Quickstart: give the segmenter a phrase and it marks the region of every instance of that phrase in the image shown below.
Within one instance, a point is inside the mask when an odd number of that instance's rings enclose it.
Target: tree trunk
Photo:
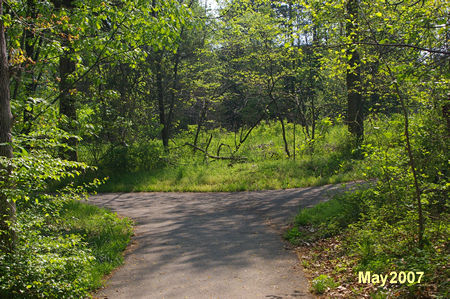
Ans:
[[[321,88],[318,81],[320,64],[320,55],[316,51],[319,45],[319,35],[317,25],[313,25],[313,39],[312,41],[313,47],[311,50],[310,75],[309,79],[311,83],[311,87],[309,96],[311,100],[311,139],[313,143],[315,139],[316,125],[316,119],[317,115],[316,106],[317,90]]]
[[[293,159],[295,162],[296,158],[296,123],[294,118],[293,129]]]
[[[168,118],[166,118],[164,91],[163,88],[163,69],[162,71],[163,63],[163,52],[160,50],[155,53],[155,68],[154,72],[156,75],[156,94],[158,103],[159,117],[159,121],[162,128],[161,131],[161,137],[163,144],[165,150],[168,151],[169,135],[169,128],[167,124]],[[152,15],[153,19],[158,17],[157,6],[157,0],[152,0],[152,8],[153,6]]]
[[[285,151],[288,157],[290,157],[290,153],[288,144],[286,136],[286,132],[285,127],[284,120],[280,115],[279,118],[282,128],[282,135],[284,143]]]
[[[12,118],[10,102],[9,73],[5,34],[5,28],[2,20],[3,14],[3,0],[0,0],[0,156],[5,157],[9,160],[13,157],[13,153],[11,144],[12,140],[11,130],[12,126]],[[16,238],[15,230],[13,230],[12,225],[15,222],[16,208],[14,201],[7,198],[6,194],[0,191],[0,250],[13,252]],[[0,166],[0,174],[1,186],[7,186],[11,172],[11,166],[7,164],[6,169]]]
[[[157,55],[155,69],[156,67],[156,81],[157,97],[159,113],[159,120],[162,127],[161,134],[161,138],[163,142],[163,145],[166,151],[168,149],[169,135],[169,129],[167,125],[166,115],[165,108],[165,102],[163,86],[163,76],[162,63],[163,55],[160,51]]]
[[[77,118],[76,113],[76,105],[74,96],[70,93],[73,88],[73,84],[69,78],[69,76],[75,72],[75,62],[70,58],[73,53],[73,49],[68,40],[63,40],[62,45],[64,52],[59,61],[60,87],[60,94],[59,101],[60,115],[64,115],[67,119],[67,123],[63,123],[61,126],[62,129],[70,134],[74,134],[76,130],[76,122]],[[63,158],[73,161],[77,161],[78,159],[76,150],[77,142],[76,138],[69,138],[67,145],[72,149],[63,149],[61,153]],[[63,8],[72,9],[74,8],[74,0],[53,0],[55,8],[59,9]],[[68,35],[68,33],[63,31],[64,35]]]
[[[75,123],[77,119],[76,112],[76,106],[75,99],[70,90],[72,85],[68,77],[75,71],[75,62],[71,60],[70,56],[73,51],[70,47],[69,50],[65,50],[63,55],[60,59],[59,66],[59,71],[61,79],[60,84],[60,100],[59,102],[60,114],[65,116],[67,118],[67,122],[62,124],[61,128],[70,134],[74,133],[76,129]],[[76,138],[68,138],[67,145],[72,149],[64,149],[62,153],[63,158],[73,161],[77,161],[78,159],[76,150],[77,142]]]
[[[194,139],[194,145],[197,146],[197,145],[199,134],[205,118],[206,118],[207,106],[207,102],[205,98],[204,98],[202,102],[202,107],[200,112],[198,121],[197,126],[196,133]],[[194,154],[196,150],[195,146],[194,149]]]
[[[360,142],[362,141],[364,133],[363,120],[363,105],[361,87],[361,70],[360,65],[361,63],[359,53],[353,43],[357,40],[358,34],[358,0],[348,0],[347,5],[347,13],[346,32],[350,45],[347,50],[347,54],[350,58],[348,64],[347,74],[346,78],[347,84],[347,98],[348,102],[347,113],[347,121],[349,132]]]
[[[399,84],[396,78],[388,64],[387,68],[391,77],[393,80],[397,95],[397,96],[400,101],[402,109],[404,120],[404,133],[406,145],[406,148],[408,156],[410,169],[413,176],[414,185],[415,191],[415,199],[417,204],[418,220],[418,242],[419,248],[423,248],[423,239],[425,220],[423,214],[423,210],[421,200],[421,189],[419,183],[418,175],[415,164],[416,164],[414,156],[410,139],[409,128],[409,115],[407,107],[406,100],[400,90]]]

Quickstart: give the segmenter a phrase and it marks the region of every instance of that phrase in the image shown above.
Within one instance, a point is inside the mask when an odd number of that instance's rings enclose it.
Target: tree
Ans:
[[[10,160],[13,156],[11,131],[12,127],[12,119],[10,100],[9,71],[9,66],[6,43],[5,33],[6,29],[5,26],[3,8],[3,0],[0,0],[0,157],[1,161],[0,168],[0,198],[0,249],[9,251],[13,250],[16,237],[13,227],[15,219],[16,208],[15,203],[12,198],[8,198],[3,189],[8,183],[11,172],[11,167]]]
[[[161,139],[166,152],[169,147],[169,140],[171,133],[176,104],[176,97],[179,87],[179,72],[182,65],[181,61],[183,58],[181,53],[185,44],[189,43],[186,33],[191,26],[190,22],[183,21],[174,24],[176,29],[173,36],[169,43],[164,44],[155,51],[150,47],[145,47],[147,50],[147,63],[152,66],[152,70],[154,77],[154,85],[160,123],[161,129]],[[152,13],[152,17],[156,20],[161,17],[158,12],[158,5],[157,1],[153,0],[152,5],[153,9]],[[194,0],[191,0],[186,3],[182,0],[174,1],[174,5],[185,5],[189,10],[194,4]],[[188,51],[194,51],[191,47]]]
[[[358,15],[359,13],[359,0],[348,0],[346,4],[347,15],[346,18],[346,33],[349,45],[347,51],[348,61],[349,59],[346,78],[347,88],[347,120],[349,132],[361,143],[364,133],[363,102],[361,84],[361,61],[359,52],[356,44],[358,41],[359,34],[358,30],[359,24],[358,25],[359,19]]]
[[[287,138],[285,122],[288,115],[287,111],[288,101],[283,83],[288,78],[293,76],[292,63],[298,53],[295,49],[289,47],[289,28],[280,26],[285,19],[276,10],[280,4],[269,1],[241,1],[230,3],[226,9],[227,15],[224,16],[218,49],[220,57],[224,64],[224,72],[222,76],[224,80],[224,84],[228,89],[224,96],[223,104],[227,110],[227,127],[231,127],[235,131],[240,131],[239,146],[245,141],[254,127],[258,125],[260,121],[266,118],[276,119],[281,125],[285,153],[288,157],[291,155]]]
[[[72,57],[74,50],[70,43],[69,35],[69,31],[62,31],[62,40],[61,45],[63,49],[63,52],[59,60],[60,91],[59,98],[59,107],[60,115],[64,118],[62,121],[62,129],[70,134],[74,134],[76,129],[77,112],[75,98],[71,89],[73,88],[71,76],[75,73],[75,62]],[[68,159],[72,161],[76,161],[78,160],[76,148],[77,140],[75,137],[69,137],[67,142],[68,148],[64,149],[62,154]],[[74,8],[73,0],[54,0],[54,5],[57,10],[66,9],[70,10]]]

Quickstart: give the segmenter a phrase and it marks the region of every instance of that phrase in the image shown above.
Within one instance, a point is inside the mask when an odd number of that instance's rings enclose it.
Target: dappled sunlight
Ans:
[[[204,297],[212,290],[223,288],[228,292],[227,286],[235,286],[235,289],[244,289],[244,294],[251,294],[256,291],[267,292],[266,286],[274,286],[274,293],[260,293],[261,297],[268,296],[287,296],[282,290],[292,290],[292,295],[300,291],[292,280],[301,279],[301,275],[297,270],[298,265],[294,255],[285,249],[281,237],[282,231],[295,215],[300,206],[308,206],[327,199],[329,195],[342,189],[335,185],[328,185],[323,187],[298,189],[248,192],[206,193],[131,193],[98,195],[91,198],[92,203],[112,209],[122,215],[134,218],[136,225],[134,241],[138,246],[126,256],[126,266],[118,271],[109,283],[105,294],[112,290],[118,290],[133,296],[142,295],[145,290],[172,297],[182,294],[199,294]]]

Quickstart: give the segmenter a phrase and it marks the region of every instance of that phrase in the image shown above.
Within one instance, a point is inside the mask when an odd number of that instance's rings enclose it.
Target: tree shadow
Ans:
[[[110,287],[132,293],[127,296],[146,297],[146,288],[157,290],[167,298],[184,298],[189,291],[199,295],[197,298],[209,296],[210,292],[230,292],[231,289],[251,287],[258,284],[271,286],[278,291],[269,293],[267,289],[251,298],[283,298],[306,297],[307,293],[299,291],[294,278],[299,276],[295,258],[284,248],[280,233],[298,211],[299,207],[303,207],[315,204],[328,198],[327,193],[339,191],[339,186],[329,185],[324,187],[268,191],[220,193],[137,193],[107,194],[95,196],[91,200],[94,204],[112,209],[122,215],[134,219],[136,226],[136,234],[133,239],[138,244],[134,250],[126,256],[127,266],[117,271],[109,283]]]

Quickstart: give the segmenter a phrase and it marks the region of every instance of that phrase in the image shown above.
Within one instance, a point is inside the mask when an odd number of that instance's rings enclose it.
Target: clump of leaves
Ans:
[[[338,286],[338,283],[335,282],[333,278],[323,274],[321,275],[320,275],[316,278],[312,280],[311,287],[312,291],[319,294],[323,294],[326,290],[334,288]]]
[[[31,297],[34,298],[79,298],[85,296],[89,290],[91,275],[89,271],[90,264],[94,259],[89,250],[78,235],[56,236],[43,236],[36,231],[32,231],[27,234],[21,234],[19,243],[13,253],[0,255],[0,297],[5,298]]]

